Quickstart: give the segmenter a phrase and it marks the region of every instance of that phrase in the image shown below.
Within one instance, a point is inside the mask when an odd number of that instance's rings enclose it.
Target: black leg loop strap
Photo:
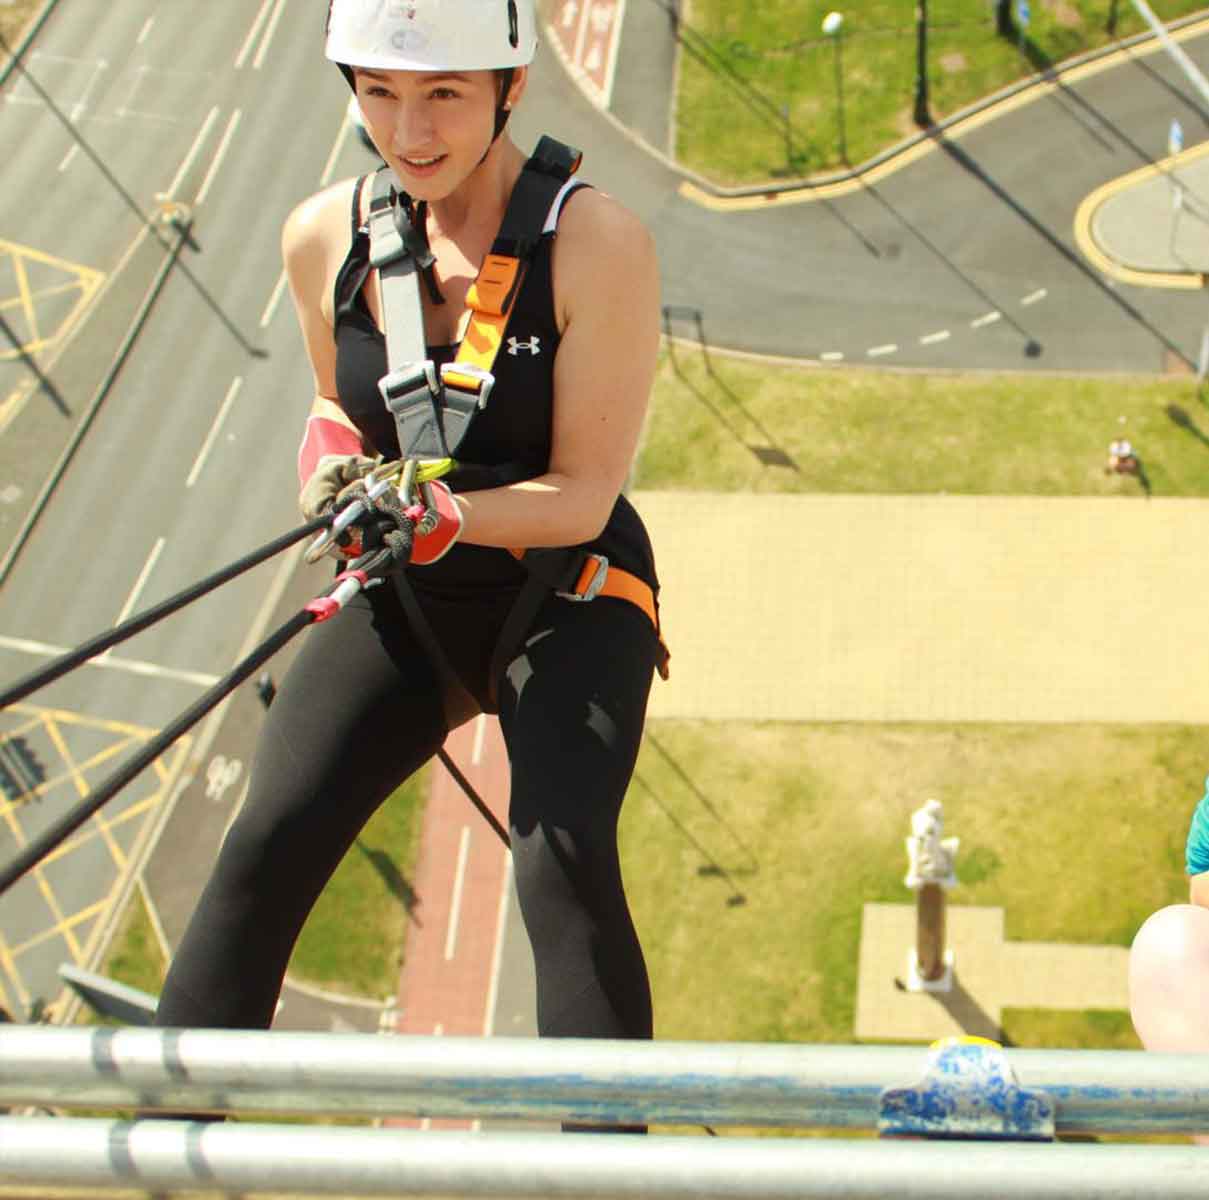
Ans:
[[[422,647],[438,677],[447,730],[452,731],[480,712],[482,707],[471,695],[455,672],[419,603],[405,573],[401,572],[393,577],[397,593],[411,628]]]

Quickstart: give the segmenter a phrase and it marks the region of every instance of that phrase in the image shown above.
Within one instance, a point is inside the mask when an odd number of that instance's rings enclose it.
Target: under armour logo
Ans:
[[[532,356],[536,356],[540,353],[539,338],[533,335],[528,341],[522,342],[514,337],[508,337],[508,353],[512,356],[518,356],[520,350],[527,350]]]

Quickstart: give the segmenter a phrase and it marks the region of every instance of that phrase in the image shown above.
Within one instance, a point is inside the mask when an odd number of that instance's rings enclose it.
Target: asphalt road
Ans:
[[[0,592],[0,677],[13,680],[42,663],[39,647],[71,647],[128,614],[154,604],[296,524],[292,456],[313,385],[280,286],[279,228],[289,208],[335,172],[363,169],[366,157],[343,128],[343,82],[323,67],[316,30],[274,1],[240,11],[164,6],[148,2],[127,4],[101,25],[77,6],[61,5],[40,35],[25,77],[13,79],[0,112],[0,142],[15,147],[0,208],[8,243],[56,256],[57,267],[29,257],[33,318],[53,333],[75,262],[103,272],[108,287],[80,336],[35,359],[48,384],[40,388],[28,361],[13,355],[1,364],[0,393],[5,395],[3,540],[12,539],[50,467],[91,401],[176,235],[170,226],[151,231],[140,217],[165,196],[188,204],[193,231],[118,377]],[[5,733],[20,729],[49,772],[38,796],[8,807],[0,851],[7,857],[231,667],[253,632],[277,615],[265,599],[278,567],[270,562],[123,645],[104,665],[83,668],[5,713]],[[102,934],[102,919],[127,887],[136,852],[173,796],[180,806],[236,799],[255,714],[226,725],[232,745],[204,726],[90,823],[62,854],[0,898],[0,959],[5,1003],[17,1012],[56,994],[59,961],[85,962]],[[50,105],[74,122],[80,138],[71,136]]]
[[[53,653],[172,593],[295,524],[293,455],[312,384],[281,286],[279,228],[291,207],[325,180],[364,171],[369,159],[343,127],[344,83],[322,60],[319,27],[291,0],[196,8],[130,0],[99,23],[77,6],[61,5],[26,60],[31,79],[14,75],[0,105],[7,184],[0,198],[0,254],[20,303],[0,309],[1,550],[13,542],[54,463],[85,415],[178,235],[170,224],[147,225],[146,214],[181,203],[192,230],[116,380],[0,591],[0,679],[17,679]],[[683,196],[678,175],[590,105],[545,48],[514,126],[522,145],[548,129],[586,149],[585,176],[634,207],[656,233],[667,303],[700,308],[712,343],[803,357],[934,366],[1161,371],[1194,354],[1205,315],[1203,298],[1116,286],[1085,266],[1074,247],[1070,220],[1081,197],[1101,183],[1163,154],[1170,117],[1179,115],[1192,143],[1205,135],[1205,115],[1162,56],[1136,59],[1021,107],[848,197],[736,214],[711,212]],[[242,694],[74,838],[70,849],[0,898],[0,1002],[18,1013],[57,993],[59,962],[89,963],[149,844],[162,835],[166,851],[148,877],[165,894],[198,885],[164,863],[205,864],[241,794],[259,712]],[[6,858],[195,698],[310,587],[274,562],[256,571],[2,715],[0,733],[23,736],[49,770],[37,794],[4,807],[0,852]],[[648,114],[638,132],[655,139],[666,104],[658,20],[623,30],[613,109]],[[1198,63],[1209,58],[1205,39],[1184,46]]]

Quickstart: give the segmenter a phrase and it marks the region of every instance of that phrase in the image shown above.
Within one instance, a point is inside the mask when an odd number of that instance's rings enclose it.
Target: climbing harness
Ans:
[[[426,279],[430,293],[435,292],[434,260],[423,229],[424,211],[394,187],[386,167],[374,174],[369,213],[370,265],[378,270],[388,369],[378,386],[394,421],[403,458],[441,461],[443,474],[455,471],[461,483],[465,466],[480,487],[502,486],[533,475],[519,463],[488,467],[458,462],[456,455],[476,416],[489,403],[495,380],[493,369],[532,256],[582,162],[581,152],[544,135],[515,183],[499,231],[466,297],[470,320],[454,361],[437,370],[427,355],[419,280]],[[662,640],[654,589],[637,576],[609,564],[606,556],[578,548],[512,549],[527,574],[516,601],[506,617],[492,657],[489,681],[491,710],[497,705],[496,686],[550,593],[570,601],[587,602],[603,595],[628,600],[648,616],[659,642],[658,674],[667,679],[669,654]],[[404,575],[395,581],[408,619],[441,678],[447,722],[452,729],[479,709],[448,663]]]

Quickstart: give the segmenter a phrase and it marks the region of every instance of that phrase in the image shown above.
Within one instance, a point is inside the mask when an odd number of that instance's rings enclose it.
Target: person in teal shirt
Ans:
[[[1209,907],[1209,777],[1205,779],[1205,794],[1199,802],[1191,818],[1186,844],[1186,872],[1190,878],[1190,899],[1192,903]]]
[[[1129,972],[1130,1013],[1139,1038],[1146,1050],[1209,1053],[1209,777],[1205,780],[1205,792],[1192,815],[1186,841],[1186,869],[1190,883],[1190,903],[1170,905],[1151,915],[1136,934],[1130,951]],[[1205,1144],[1209,1139],[1199,1137],[1194,1140]]]

